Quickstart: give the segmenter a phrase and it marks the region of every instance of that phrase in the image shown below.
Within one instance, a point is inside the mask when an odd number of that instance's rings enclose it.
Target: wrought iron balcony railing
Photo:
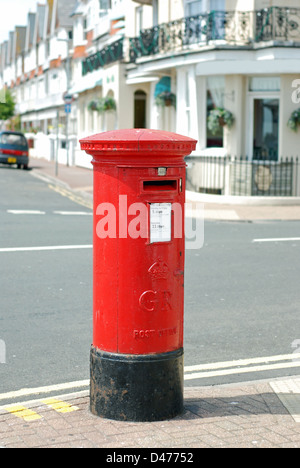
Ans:
[[[135,62],[137,58],[159,54],[163,54],[192,49],[210,44],[226,44],[236,46],[252,47],[256,43],[271,41],[288,42],[300,42],[300,8],[272,7],[257,11],[212,11],[208,13],[184,18],[167,23],[161,24],[149,29],[142,30],[140,36],[130,39],[129,62]]]
[[[276,41],[291,41],[300,42],[300,9],[281,7],[273,7],[256,12],[255,37],[255,41],[267,41],[271,40]]]
[[[139,58],[147,56],[171,54],[179,52],[197,50],[206,45],[218,45],[237,46],[250,48],[257,44],[273,41],[284,44],[293,42],[300,45],[300,9],[272,7],[257,11],[212,11],[205,14],[183,18],[168,23],[164,23],[148,29],[142,30],[139,36],[134,38],[129,38],[129,57],[128,54],[127,39],[122,38],[108,45],[101,50],[85,59],[82,63],[82,72],[83,76],[90,72],[114,62],[124,60],[133,63]]]
[[[109,64],[123,59],[123,44],[124,38],[122,38],[108,45],[101,50],[90,56],[85,59],[82,63],[82,75],[84,76],[88,73],[98,69],[105,66]]]

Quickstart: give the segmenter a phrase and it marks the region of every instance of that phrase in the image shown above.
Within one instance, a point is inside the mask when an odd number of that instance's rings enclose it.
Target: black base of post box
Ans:
[[[135,355],[119,354],[104,352],[92,346],[90,356],[90,371],[91,375],[90,388],[90,408],[92,413],[103,418],[128,421],[156,421],[170,419],[183,412],[183,349],[170,352],[152,355]]]

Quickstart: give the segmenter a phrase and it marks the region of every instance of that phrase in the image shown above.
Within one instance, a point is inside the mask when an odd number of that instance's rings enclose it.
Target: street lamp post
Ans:
[[[65,95],[69,95],[70,83],[70,66],[69,45],[69,39],[58,38],[57,40],[62,42],[66,42],[67,44],[67,50],[66,67],[67,87],[67,89]],[[66,140],[67,160],[67,166],[69,166],[69,118],[70,108],[66,106],[70,103],[65,100],[66,108],[65,106],[66,116]]]

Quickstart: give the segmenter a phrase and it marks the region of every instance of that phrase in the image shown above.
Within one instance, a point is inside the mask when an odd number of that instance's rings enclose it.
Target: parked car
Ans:
[[[0,163],[13,165],[16,164],[18,168],[28,169],[29,157],[29,150],[28,143],[23,133],[10,131],[2,131],[0,134]]]

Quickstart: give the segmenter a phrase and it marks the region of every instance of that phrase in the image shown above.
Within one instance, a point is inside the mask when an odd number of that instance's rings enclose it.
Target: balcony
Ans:
[[[300,45],[300,8],[272,7],[257,11],[212,11],[208,13],[184,18],[167,23],[161,24],[149,29],[142,30],[140,36],[130,39],[130,62],[134,63],[137,59],[149,56],[179,53],[188,53],[192,51],[197,51],[205,46],[233,47],[248,48],[262,47],[270,44],[287,46]]]
[[[56,107],[63,106],[64,102],[62,96],[62,92],[58,92],[60,93],[50,94],[41,98],[40,96],[33,98],[25,100],[20,101],[17,105],[16,110],[17,113],[24,114],[30,112],[36,112],[41,111],[45,109]]]
[[[123,59],[123,42],[124,38],[122,38],[110,44],[109,44],[101,50],[90,56],[82,62],[82,76],[88,75],[87,74],[112,63],[119,61]]]

